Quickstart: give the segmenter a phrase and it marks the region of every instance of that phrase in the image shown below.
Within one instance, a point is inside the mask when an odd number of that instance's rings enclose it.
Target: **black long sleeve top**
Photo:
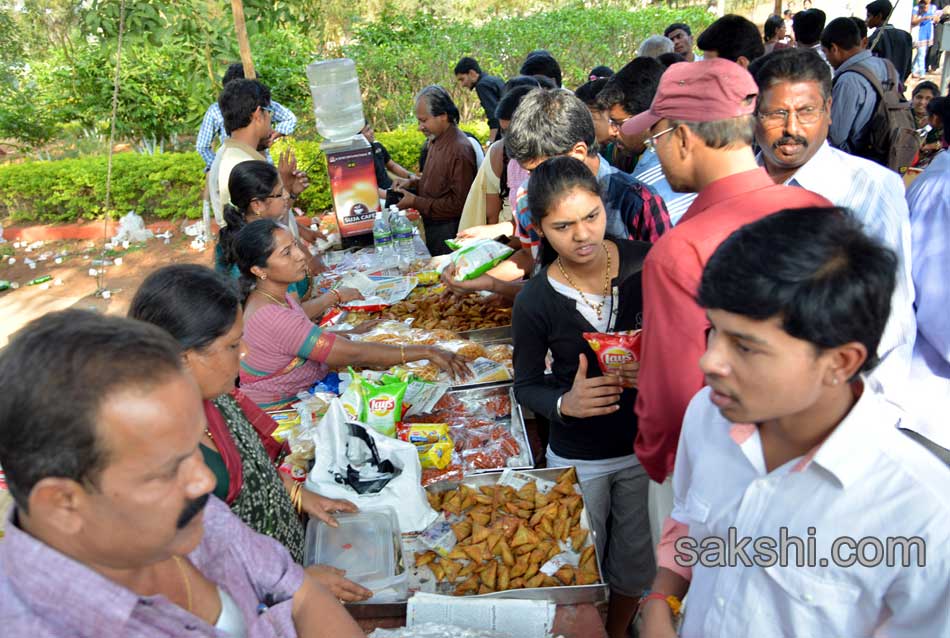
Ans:
[[[637,430],[637,418],[634,411],[637,390],[627,389],[621,394],[620,409],[612,414],[584,419],[558,416],[556,405],[559,397],[571,389],[578,366],[579,354],[585,354],[588,362],[588,377],[602,376],[595,354],[581,333],[597,331],[577,310],[575,301],[557,293],[551,285],[545,269],[527,283],[516,299],[512,320],[512,332],[514,344],[515,396],[522,405],[550,420],[550,445],[555,454],[565,458],[589,460],[607,459],[631,454]],[[641,279],[642,265],[650,244],[637,241],[615,240],[620,258],[619,275],[612,281],[618,297],[619,312],[613,330],[618,331],[634,330],[641,326],[643,309]],[[545,376],[545,357],[549,349],[553,356],[552,375]]]

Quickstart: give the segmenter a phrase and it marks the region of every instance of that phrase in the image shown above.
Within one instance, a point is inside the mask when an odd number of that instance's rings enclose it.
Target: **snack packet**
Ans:
[[[405,424],[398,427],[398,439],[412,443],[417,446],[430,445],[449,439],[449,425],[444,423],[437,424]]]
[[[418,448],[420,462],[422,469],[444,469],[448,466],[452,459],[452,454],[454,450],[454,445],[451,440],[445,440],[430,445],[424,446]]]
[[[363,415],[365,399],[364,396],[364,382],[360,376],[350,368],[350,381],[340,398],[343,407],[348,416],[351,420],[360,421]]]
[[[362,422],[366,425],[387,436],[395,438],[397,425],[401,420],[403,412],[402,406],[405,393],[408,386],[407,382],[397,382],[379,386],[365,384],[364,391],[365,404]]]
[[[277,424],[271,435],[276,440],[281,443],[286,442],[295,428],[301,426],[301,415],[295,410],[282,410],[268,413]]]
[[[482,240],[471,245],[462,248],[452,253],[450,257],[452,262],[455,266],[455,278],[460,281],[473,279],[483,274],[514,253],[512,248],[493,240]]]
[[[603,374],[619,375],[622,364],[640,360],[640,347],[641,329],[627,333],[583,333],[583,337],[587,340],[591,348],[595,353],[601,370]]]

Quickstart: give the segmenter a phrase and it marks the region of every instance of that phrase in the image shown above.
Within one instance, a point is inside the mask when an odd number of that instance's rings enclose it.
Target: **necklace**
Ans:
[[[279,305],[284,307],[289,308],[289,305],[285,302],[264,291],[259,289],[255,289],[254,291],[266,297],[275,303]]]
[[[183,564],[183,559],[179,556],[175,555],[173,558],[179,570],[186,589],[187,607],[187,611],[191,614],[193,607],[193,602],[191,584],[185,568]]]
[[[603,241],[601,245],[606,255],[606,267],[604,277],[604,283],[603,302],[598,304],[591,303],[581,289],[572,279],[564,267],[561,258],[558,257],[557,262],[560,272],[567,281],[579,294],[583,302],[595,312],[599,321],[602,320],[602,311],[607,299],[611,296],[610,283],[611,264],[610,253],[606,245]]]

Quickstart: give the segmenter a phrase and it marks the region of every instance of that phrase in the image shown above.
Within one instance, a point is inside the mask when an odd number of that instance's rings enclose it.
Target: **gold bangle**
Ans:
[[[331,291],[331,292],[336,295],[337,299],[337,304],[335,305],[340,305],[343,303],[342,296],[338,290],[335,289]]]
[[[401,359],[403,366],[407,363],[406,359],[405,350],[405,345],[400,343],[400,347]]]

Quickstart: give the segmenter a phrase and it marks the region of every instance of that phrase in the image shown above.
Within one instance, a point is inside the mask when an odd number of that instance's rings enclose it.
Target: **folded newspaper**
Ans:
[[[419,592],[409,600],[407,610],[407,627],[395,630],[378,630],[370,636],[377,638],[547,638],[551,633],[557,606],[549,601],[506,599],[463,599]]]

